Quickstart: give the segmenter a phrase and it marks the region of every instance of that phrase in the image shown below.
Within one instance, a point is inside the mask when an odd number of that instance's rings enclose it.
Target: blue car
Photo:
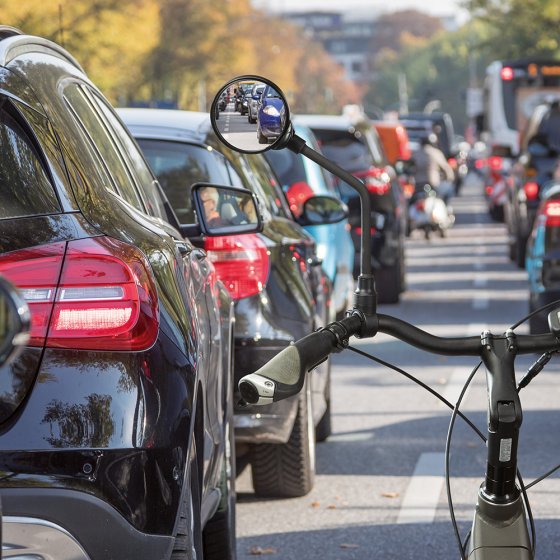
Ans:
[[[533,311],[544,305],[560,299],[560,184],[552,182],[548,186],[544,186],[532,231],[529,237],[525,263],[529,279],[529,310]],[[550,309],[531,317],[530,322],[530,334],[537,334],[549,332],[547,319]]]
[[[322,267],[332,283],[331,320],[342,317],[345,311],[351,307],[354,284],[352,273],[354,262],[354,247],[347,219],[335,224],[316,226],[306,226],[305,229],[316,239],[317,255],[322,261]],[[296,218],[301,214],[305,200],[314,195],[328,195],[339,196],[331,175],[320,168],[317,164],[306,158],[289,150],[267,150],[265,156],[281,183],[293,213]],[[307,144],[315,150],[320,151],[315,137],[310,129],[297,123],[295,118],[294,126],[296,134],[305,140]]]
[[[259,144],[267,144],[273,141],[279,137],[282,131],[282,115],[285,111],[284,103],[281,97],[275,89],[268,84],[264,90],[258,106],[257,117],[257,136]]]

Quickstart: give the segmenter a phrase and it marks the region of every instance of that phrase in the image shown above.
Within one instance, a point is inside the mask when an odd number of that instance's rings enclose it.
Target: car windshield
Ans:
[[[350,172],[355,172],[369,169],[374,163],[372,155],[367,145],[359,139],[353,134],[345,130],[330,130],[312,129],[320,143],[321,149],[326,157],[333,160],[339,165]]]
[[[266,97],[269,98],[280,98],[280,96],[278,92],[273,88],[269,86],[266,91]]]

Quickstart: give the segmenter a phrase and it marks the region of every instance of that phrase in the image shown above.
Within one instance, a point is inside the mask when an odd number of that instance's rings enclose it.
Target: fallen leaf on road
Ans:
[[[326,509],[337,509],[337,506],[335,504],[332,504],[328,505]]]
[[[390,498],[395,498],[399,497],[400,494],[397,492],[384,492],[380,495],[383,497]]]
[[[311,507],[315,508],[320,507],[321,503],[317,501],[315,501],[311,503]]]
[[[340,543],[340,548],[347,549],[355,549],[359,548],[359,545],[350,543],[342,543],[341,545]]]
[[[254,546],[256,547],[252,547],[249,551],[251,555],[260,555],[275,554],[277,553],[277,549],[272,547],[266,547]]]

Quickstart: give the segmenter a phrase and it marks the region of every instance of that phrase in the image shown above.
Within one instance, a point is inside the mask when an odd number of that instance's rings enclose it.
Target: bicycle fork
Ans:
[[[494,336],[488,331],[483,332],[481,338],[482,347],[481,356],[487,370],[488,410],[488,438],[487,443],[488,455],[485,481],[480,488],[466,557],[470,560],[533,560],[532,551],[528,532],[524,505],[515,482],[517,467],[517,451],[519,431],[522,421],[522,410],[516,387],[514,365],[517,350],[515,334],[510,329],[503,336]]]

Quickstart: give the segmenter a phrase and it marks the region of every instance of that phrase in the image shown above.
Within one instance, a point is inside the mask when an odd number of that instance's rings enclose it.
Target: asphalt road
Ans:
[[[257,137],[257,123],[253,124],[249,123],[247,114],[242,115],[238,112],[234,111],[234,103],[229,103],[225,111],[221,112],[219,118],[216,122],[219,130],[227,142],[241,150],[252,152],[261,152],[266,146],[259,143]]]
[[[317,476],[314,490],[305,497],[287,500],[264,500],[254,497],[248,468],[238,477],[238,559],[244,560],[260,554],[274,560],[368,560],[460,558],[449,517],[443,475],[443,463],[449,413],[434,397],[398,374],[348,351],[333,358],[333,436],[317,447]],[[527,313],[527,275],[508,260],[504,225],[490,222],[483,199],[481,186],[471,181],[453,201],[457,220],[447,239],[424,240],[418,231],[407,243],[407,291],[398,306],[380,306],[380,312],[398,316],[440,336],[478,335],[485,327],[500,332]],[[524,417],[519,454],[519,466],[526,483],[560,462],[559,361],[556,357],[522,394]],[[373,341],[357,341],[354,345],[413,373],[450,399],[455,399],[474,364],[473,359],[435,357],[409,347],[382,334]],[[479,484],[483,478],[486,458],[484,444],[459,420],[453,441],[451,461],[453,501],[463,537],[468,531]],[[528,491],[537,525],[537,559],[558,559],[560,546],[560,483],[556,475]],[[484,432],[486,421],[486,380],[481,370],[468,392],[463,409]],[[533,357],[519,357],[517,363],[520,376],[527,369]],[[528,332],[523,325],[517,332]]]

